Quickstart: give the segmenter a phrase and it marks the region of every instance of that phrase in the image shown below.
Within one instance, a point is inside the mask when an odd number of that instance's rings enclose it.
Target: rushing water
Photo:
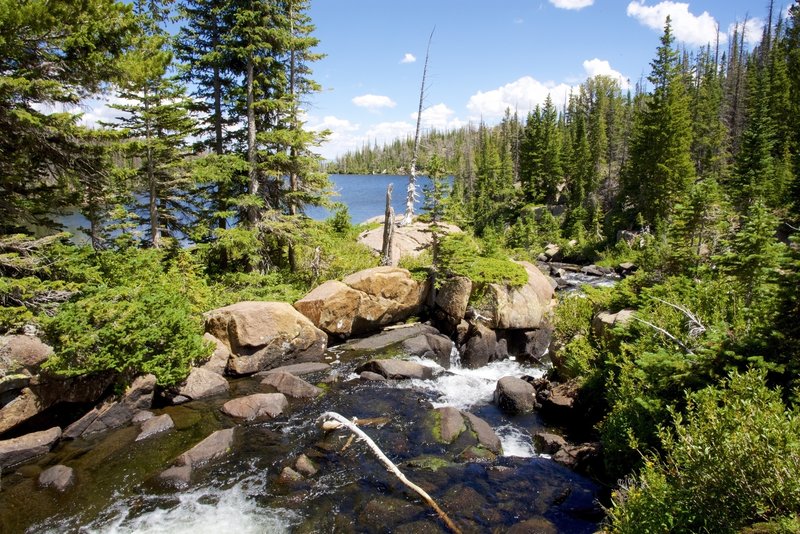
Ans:
[[[527,518],[545,521],[559,532],[594,533],[601,514],[596,504],[600,489],[592,482],[535,453],[531,433],[544,428],[536,414],[508,417],[491,402],[496,381],[503,376],[541,375],[542,370],[513,360],[499,361],[477,370],[461,369],[455,357],[447,370],[428,360],[416,360],[436,369],[432,380],[369,382],[349,378],[360,361],[383,353],[349,353],[334,349],[328,354],[335,370],[305,377],[316,384],[335,373],[340,380],[326,384],[327,394],[311,401],[292,401],[288,415],[269,421],[237,424],[218,410],[228,396],[155,410],[172,415],[176,429],[142,442],[133,442],[138,431],[132,426],[61,444],[52,453],[3,476],[0,492],[0,532],[175,533],[262,532],[445,532],[444,527],[419,499],[392,477],[361,443],[347,444],[348,435],[342,431],[326,433],[319,429],[315,420],[323,411],[336,411],[348,417],[381,418],[382,424],[363,428],[412,481],[423,486],[466,532],[501,531]],[[464,462],[457,459],[459,450],[434,440],[430,425],[433,407],[449,404],[483,417],[497,432],[505,455],[491,462]],[[230,456],[197,470],[188,488],[174,488],[157,477],[180,454],[215,429],[235,426],[235,441]],[[63,494],[35,486],[40,471],[59,462],[75,468],[78,483]],[[318,466],[320,473],[301,482],[287,483],[278,475],[304,453]],[[230,397],[267,391],[256,376],[232,381]]]

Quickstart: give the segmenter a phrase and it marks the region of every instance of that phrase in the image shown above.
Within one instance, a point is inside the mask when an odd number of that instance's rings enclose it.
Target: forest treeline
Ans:
[[[587,290],[584,297],[564,297],[556,310],[553,352],[555,377],[576,382],[590,428],[602,444],[605,480],[617,482],[606,528],[616,532],[734,532],[763,521],[760,532],[792,532],[800,529],[800,189],[800,0],[785,13],[771,4],[760,43],[748,49],[741,24],[723,47],[714,43],[695,51],[677,49],[668,19],[646,81],[624,91],[616,79],[600,76],[585,81],[560,110],[550,99],[522,117],[511,109],[498,125],[481,124],[450,132],[430,132],[421,143],[420,166],[434,178],[426,215],[460,224],[468,235],[442,242],[440,251],[406,264],[417,272],[435,271],[446,277],[448,265],[474,266],[477,258],[536,260],[548,244],[558,245],[565,259],[608,265],[633,262],[639,269],[612,288]],[[329,203],[327,178],[315,149],[325,136],[304,126],[302,108],[318,89],[311,70],[320,56],[306,0],[133,0],[0,0],[0,332],[37,331],[55,347],[45,370],[67,376],[114,370],[123,382],[141,371],[154,373],[162,387],[178,383],[212,348],[202,342],[201,312],[245,299],[295,300],[316,283],[377,264],[379,260],[358,244],[345,208],[323,223],[303,217],[303,207]],[[330,172],[404,172],[411,159],[411,142],[400,140],[384,147],[367,147],[327,165]],[[119,114],[94,128],[84,127],[70,109],[105,91]],[[88,220],[89,245],[75,245],[59,229],[58,216],[75,209]],[[602,332],[591,326],[597,312],[633,309],[633,321]]]

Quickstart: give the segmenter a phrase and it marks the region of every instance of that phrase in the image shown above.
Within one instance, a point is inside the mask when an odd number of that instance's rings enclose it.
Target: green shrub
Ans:
[[[45,332],[54,345],[55,355],[44,365],[48,370],[64,376],[73,376],[109,370],[127,376],[143,373],[153,373],[161,385],[171,385],[185,378],[192,363],[204,360],[210,353],[210,348],[202,338],[203,329],[201,316],[194,312],[191,302],[181,291],[175,280],[163,275],[146,284],[127,285],[97,289],[92,293],[63,306],[55,317],[45,322]]]
[[[742,374],[735,373],[720,387],[710,387],[689,395],[685,418],[673,411],[674,428],[660,431],[664,452],[661,458],[651,456],[629,487],[615,493],[613,507],[610,511],[612,531],[621,533],[666,532],[734,532],[755,522],[790,517],[800,512],[800,414],[786,409],[778,392],[767,388],[763,373],[752,371]]]
[[[528,280],[527,272],[522,266],[504,257],[502,252],[493,243],[490,249],[495,255],[489,255],[475,238],[466,233],[452,233],[442,239],[440,246],[441,271],[467,277],[478,287],[491,283],[504,284],[513,287],[519,287],[525,285]]]

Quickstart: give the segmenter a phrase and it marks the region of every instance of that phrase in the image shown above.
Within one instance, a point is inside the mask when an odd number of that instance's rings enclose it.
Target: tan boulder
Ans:
[[[11,372],[24,368],[31,372],[35,373],[39,368],[53,353],[53,348],[41,341],[38,337],[26,335],[9,335],[0,337],[0,375],[4,375]]]
[[[395,226],[391,260],[391,265],[397,265],[401,257],[416,257],[431,246],[432,235],[429,229],[430,223],[417,221],[403,226]],[[384,217],[379,217],[367,222],[380,222],[380,227],[365,231],[358,237],[358,241],[371,249],[377,254],[381,253],[383,241],[384,223]],[[454,225],[446,223],[439,223],[441,234],[460,233],[461,229]]]
[[[611,331],[615,326],[628,324],[632,319],[634,314],[634,310],[628,309],[624,309],[614,313],[607,311],[602,311],[593,317],[592,322],[592,328],[595,336],[606,339],[610,339],[611,335]]]
[[[353,322],[357,316],[362,299],[364,295],[360,292],[352,289],[340,281],[330,280],[318,286],[294,304],[295,309],[311,320],[314,325],[331,335],[349,336],[353,329]]]
[[[554,290],[547,277],[534,265],[528,262],[516,262],[524,267],[528,275],[528,281],[524,286],[517,288],[511,288],[498,284],[489,284],[482,302],[476,308],[477,313],[484,317],[489,327],[496,329],[534,329],[540,326],[552,306]]]
[[[346,277],[342,282],[328,281],[319,286],[295,303],[295,308],[312,321],[315,325],[329,334],[341,337],[362,334],[378,330],[384,326],[401,321],[418,312],[422,305],[427,291],[427,284],[415,281],[408,270],[394,267],[383,266],[363,270]]]
[[[260,393],[234,399],[225,403],[221,409],[223,413],[230,416],[248,421],[266,416],[273,418],[282,414],[288,407],[288,401],[285,395],[281,393]]]
[[[209,360],[202,364],[200,367],[219,375],[223,375],[227,366],[227,364],[231,354],[229,348],[221,341],[209,333],[204,333],[203,339],[213,344],[214,350]]]
[[[228,363],[228,371],[235,374],[248,374],[293,362],[318,360],[324,352],[327,345],[327,336],[307,318],[296,310],[289,303],[245,301],[204,313],[206,331],[218,339],[228,347],[232,353]]]

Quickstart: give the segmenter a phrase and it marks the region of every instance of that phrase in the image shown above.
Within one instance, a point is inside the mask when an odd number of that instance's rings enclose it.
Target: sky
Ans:
[[[413,134],[428,38],[432,31],[422,128],[448,129],[482,121],[490,124],[498,122],[506,108],[516,109],[523,117],[550,93],[556,105],[561,106],[571,89],[596,73],[617,76],[625,87],[647,76],[669,13],[677,43],[692,51],[715,41],[719,26],[721,42],[726,48],[732,24],[747,22],[747,36],[751,46],[759,40],[767,12],[767,0],[692,0],[685,2],[642,0],[313,0],[309,13],[316,28],[314,34],[320,41],[317,51],[327,56],[313,65],[314,76],[324,89],[307,101],[307,127],[332,131],[319,151],[327,160],[366,144],[383,143]]]
[[[624,89],[646,79],[662,33],[666,16],[670,15],[677,44],[691,51],[716,41],[718,27],[721,48],[727,48],[732,25],[746,23],[748,47],[760,40],[769,0],[691,0],[687,2],[644,0],[311,0],[309,13],[319,42],[316,51],[326,56],[312,65],[313,77],[323,88],[305,102],[306,128],[331,131],[318,151],[327,161],[368,144],[382,144],[413,135],[428,39],[432,35],[422,119],[422,130],[456,128],[472,123],[496,124],[509,107],[523,117],[550,94],[557,107],[563,106],[570,92],[589,77],[599,74],[617,76]],[[92,125],[120,114],[97,100],[83,106],[83,122]],[[784,15],[793,0],[776,0],[776,10]]]

